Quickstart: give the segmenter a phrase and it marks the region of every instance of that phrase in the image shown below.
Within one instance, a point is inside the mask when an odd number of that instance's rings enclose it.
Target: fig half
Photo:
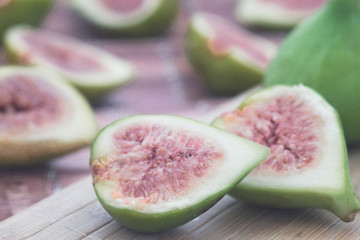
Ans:
[[[285,208],[321,208],[331,211],[344,221],[352,221],[360,208],[360,203],[355,193],[350,177],[346,147],[341,126],[337,112],[316,92],[304,86],[276,86],[262,90],[250,96],[241,104],[239,108],[231,112],[225,113],[215,120],[213,125],[271,148],[271,153],[268,158],[247,176],[231,193],[235,197],[246,201],[250,203]]]
[[[130,63],[107,52],[93,46],[86,44],[75,39],[58,33],[21,26],[12,28],[6,33],[5,40],[6,50],[10,61],[25,65],[33,65],[45,67],[56,72],[64,77],[87,97],[91,100],[95,100],[101,97],[107,93],[129,82],[134,78],[135,72],[135,67]]]
[[[239,0],[235,12],[236,19],[240,22],[247,25],[265,28],[292,28],[303,20],[315,13],[319,9],[322,7],[327,0],[256,0]]]
[[[39,163],[91,144],[98,131],[98,126],[94,115],[89,105],[79,92],[57,75],[51,72],[38,68],[8,66],[0,68],[0,166],[27,165]]]
[[[147,232],[161,231],[181,225],[201,214],[218,201],[246,175],[269,155],[269,149],[258,144],[197,121],[169,115],[138,115],[119,120],[103,129],[96,138],[92,146],[90,165],[92,170],[94,188],[100,202],[109,214],[125,226],[136,231]]]
[[[133,36],[142,36],[157,35],[162,33],[170,27],[176,16],[179,6],[179,0],[97,0],[90,1],[86,0],[72,0],[72,4],[75,10],[76,10],[89,21],[95,25],[116,35]]]
[[[253,34],[237,26],[233,23],[226,19],[209,13],[200,12],[193,15],[190,21],[186,36],[186,52],[189,60],[192,65],[204,78],[206,84],[210,92],[222,95],[229,95],[238,93],[248,88],[261,82],[265,70],[269,62],[275,54],[277,50],[276,45],[269,41]]]
[[[46,16],[49,10],[52,6],[54,1],[52,0],[30,0],[32,1],[26,0],[0,0],[0,38],[2,39],[3,34],[9,27],[20,24],[27,24],[35,26],[41,25],[40,24]]]

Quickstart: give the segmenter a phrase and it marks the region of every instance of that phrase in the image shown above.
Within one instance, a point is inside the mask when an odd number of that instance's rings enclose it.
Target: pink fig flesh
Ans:
[[[257,40],[258,37],[249,32],[238,27],[234,24],[229,21],[224,21],[223,19],[206,14],[205,17],[209,24],[214,30],[214,36],[209,39],[208,46],[211,52],[215,55],[223,55],[229,53],[230,47],[238,47],[254,58],[259,64],[264,67],[268,65],[270,58],[259,49],[253,42]]]
[[[132,1],[126,0],[100,0],[105,7],[110,10],[116,13],[127,14],[125,13],[130,13],[140,8],[144,2],[144,0],[130,0]]]
[[[94,160],[92,163],[92,170],[95,177],[94,182],[107,180],[111,180],[118,183],[118,188],[116,192],[113,192],[114,198],[132,199],[135,198],[148,203],[155,203],[160,200],[165,201],[175,196],[184,195],[196,185],[198,179],[203,177],[212,173],[223,157],[223,152],[220,147],[211,142],[201,138],[193,136],[181,131],[177,132],[168,127],[159,125],[146,126],[142,125],[134,125],[114,135],[114,154],[106,159]]]
[[[21,62],[27,64],[32,62],[32,58],[38,55],[46,59],[53,64],[65,70],[74,72],[85,73],[89,71],[101,71],[103,68],[102,64],[98,61],[97,61],[95,56],[91,55],[80,49],[74,50],[73,44],[66,44],[66,40],[58,41],[54,41],[54,37],[49,33],[34,30],[24,33],[23,39],[31,48],[31,52],[22,56]]]
[[[270,155],[263,163],[258,166],[254,172],[261,174],[291,174],[304,171],[317,163],[316,158],[320,148],[321,133],[319,130],[323,124],[320,114],[313,111],[309,103],[300,98],[295,97],[289,94],[280,96],[258,104],[250,104],[241,109],[238,109],[232,112],[226,113],[221,116],[222,120],[226,122],[226,130],[235,134],[249,139],[266,146],[270,147],[271,151]]]
[[[37,76],[33,76],[21,74],[5,77],[0,83],[0,131],[15,132],[21,132],[25,131],[29,128],[40,128],[45,126],[58,119],[65,111],[64,105],[61,94],[55,92],[53,88],[47,83]]]

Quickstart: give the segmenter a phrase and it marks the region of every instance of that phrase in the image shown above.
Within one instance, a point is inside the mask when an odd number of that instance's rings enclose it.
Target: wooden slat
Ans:
[[[95,201],[95,197],[92,189],[90,176],[79,182],[64,190],[59,192],[36,204],[19,214],[4,221],[0,225],[0,239],[21,239],[29,237],[43,230],[72,213],[77,212],[82,213],[85,205]]]

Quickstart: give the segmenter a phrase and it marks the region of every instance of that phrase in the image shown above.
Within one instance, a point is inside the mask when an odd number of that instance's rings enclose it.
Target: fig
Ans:
[[[358,76],[360,75],[360,50],[359,46],[360,32],[360,8],[359,1],[351,0],[331,0],[319,11],[311,17],[297,26],[285,40],[278,54],[270,66],[264,80],[265,86],[270,86],[280,84],[291,85],[302,84],[312,88],[321,94],[332,106],[336,108],[341,118],[347,143],[351,144],[360,142],[360,84]]]
[[[295,26],[300,22],[306,18],[312,15],[325,4],[326,0],[254,0],[239,0],[235,9],[235,15],[237,20],[242,23],[251,26],[259,27],[264,28],[278,28],[284,29],[291,28]]]
[[[32,65],[41,66],[53,70],[64,77],[87,97],[91,100],[96,100],[111,91],[129,82],[134,78],[135,72],[135,67],[130,63],[105,51],[70,37],[58,33],[30,28],[25,26],[17,26],[12,28],[6,33],[5,40],[6,49],[9,61],[25,65]]]
[[[275,54],[277,49],[276,45],[269,41],[238,27],[227,19],[211,14],[202,12],[198,12],[193,15],[190,21],[186,36],[186,52],[190,63],[203,77],[209,91],[215,94],[224,95],[230,95],[238,93],[259,83],[262,79],[265,70],[270,60]]]
[[[148,36],[161,34],[170,27],[175,18],[179,8],[179,0],[109,0],[94,0],[90,1],[86,0],[72,0],[72,5],[75,10],[91,23],[100,28],[110,32],[113,34],[123,36]]]
[[[0,166],[15,166],[37,164],[78,149],[91,144],[98,131],[98,126],[94,115],[87,102],[81,94],[64,80],[54,73],[41,68],[13,66],[0,67]]]
[[[108,213],[126,227],[141,232],[154,232],[166,230],[180,225],[196,217],[209,208],[219,200],[247,174],[269,155],[269,149],[263,146],[203,123],[181,117],[168,115],[135,115],[116,121],[105,128],[98,134],[92,146],[90,164],[92,172],[94,188],[100,202]]]
[[[43,20],[46,16],[53,4],[53,0],[30,0],[32,1],[26,0],[0,0],[0,38],[2,38],[3,34],[9,27],[20,24],[27,24],[31,25],[36,26],[40,25]]]
[[[239,184],[231,192],[232,196],[254,204],[284,208],[316,208],[329,210],[346,222],[353,220],[356,214],[360,209],[360,202],[357,198],[350,177],[347,152],[344,138],[339,118],[336,110],[332,107],[317,93],[311,89],[302,85],[294,86],[283,86],[279,85],[261,90],[246,98],[239,108],[223,114],[214,121],[213,125],[237,135],[269,147],[271,151],[269,157],[258,166]]]

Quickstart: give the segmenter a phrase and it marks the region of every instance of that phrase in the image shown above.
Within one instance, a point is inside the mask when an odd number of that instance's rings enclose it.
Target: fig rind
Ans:
[[[46,16],[53,4],[54,0],[31,0],[33,1],[25,0],[13,0],[9,2],[11,3],[6,4],[0,8],[0,37],[2,40],[2,36],[9,27],[20,24],[26,24],[34,26],[39,26]]]
[[[260,187],[254,188],[250,186],[237,186],[228,194],[238,199],[253,204],[263,206],[269,206],[279,208],[301,208],[324,209],[333,213],[343,221],[346,222],[350,222],[354,220],[355,216],[360,210],[360,203],[352,185],[347,183],[342,192],[333,193],[325,189],[318,189],[311,191],[302,190],[302,189],[297,190],[292,188],[286,189],[276,190],[268,188],[262,188]],[[351,179],[348,179],[347,182],[351,182]]]
[[[256,0],[245,0],[243,1],[238,1],[235,10],[235,16],[238,22],[251,26],[266,29],[288,29],[292,28],[298,24],[303,20],[312,15],[320,6],[313,9],[304,10],[290,9],[289,10],[281,6],[277,6],[277,4],[272,5],[271,3],[267,3],[268,6],[262,7],[262,3]]]
[[[209,36],[206,36],[197,29],[194,24],[197,14],[195,14],[188,27],[185,39],[185,50],[187,58],[195,70],[202,76],[204,83],[209,91],[210,92],[217,95],[233,95],[245,90],[257,84],[261,83],[265,70],[258,67],[251,66],[245,60],[241,61],[229,52],[223,55],[219,56],[214,55],[209,49],[208,45],[209,43]]]
[[[304,86],[300,86],[309,90],[305,90],[310,94],[314,94],[313,99],[317,98],[328,105],[326,108],[319,108],[319,111],[327,110],[336,125],[332,126],[339,129],[337,130],[331,128],[326,130],[333,134],[332,138],[337,139],[331,146],[333,148],[338,148],[341,154],[336,154],[343,157],[341,159],[332,161],[341,161],[339,169],[335,170],[339,171],[341,179],[336,179],[342,183],[340,187],[329,186],[317,187],[301,186],[301,181],[293,186],[285,186],[271,185],[264,186],[259,182],[252,182],[246,178],[229,193],[231,195],[240,200],[253,204],[282,208],[304,208],[325,209],[333,213],[345,222],[353,221],[356,213],[360,211],[360,203],[353,187],[349,168],[349,164],[346,146],[341,126],[340,119],[335,109],[330,106],[323,97],[314,91]],[[240,104],[239,109],[243,109],[247,106],[252,104],[256,99],[261,98],[262,93],[266,94],[276,89],[286,87],[277,85],[269,87],[252,94]],[[224,129],[226,123],[219,117],[213,121],[213,125],[218,127]],[[318,181],[317,177],[312,176],[314,184]],[[320,159],[320,161],[329,161],[332,159]],[[335,177],[332,172],[329,177]],[[267,181],[265,175],[262,181]],[[330,141],[329,137],[323,141]],[[307,179],[311,176],[304,175]],[[286,182],[285,177],[282,181]],[[327,149],[319,149],[322,151]],[[299,86],[292,86],[294,88]]]
[[[144,19],[140,21],[133,24],[129,24],[125,26],[110,26],[102,23],[96,20],[96,16],[93,16],[85,12],[83,7],[81,1],[74,0],[70,3],[72,3],[72,7],[91,23],[99,28],[104,30],[108,32],[113,35],[119,36],[132,37],[144,37],[160,35],[170,28],[177,15],[180,5],[180,0],[161,0],[158,7],[148,16]]]
[[[207,210],[218,201],[236,185],[234,184],[233,186],[229,186],[226,190],[220,192],[216,195],[212,196],[197,204],[192,206],[185,209],[178,209],[163,213],[151,214],[147,214],[127,209],[122,209],[114,207],[106,203],[97,192],[97,188],[102,186],[95,185],[95,191],[98,199],[101,204],[108,213],[115,219],[123,225],[128,228],[140,232],[156,232],[165,231],[182,225],[186,223],[195,218]]]
[[[0,132],[0,166],[24,166],[40,164],[73,151],[77,150],[83,147],[90,146],[92,142],[99,130],[98,124],[94,114],[90,106],[81,94],[63,79],[54,73],[41,68],[13,66],[0,67],[0,75],[11,72],[16,73],[32,74],[38,76],[51,84],[56,90],[64,95],[64,101],[69,101],[71,104],[70,113],[73,115],[70,117],[62,116],[60,121],[52,125],[32,131],[19,133],[15,135],[5,132]]]
[[[220,191],[215,192],[211,190],[206,197],[199,200],[189,199],[184,207],[180,208],[170,209],[166,208],[160,211],[153,210],[151,213],[138,211],[134,209],[115,206],[113,202],[107,202],[103,188],[108,188],[106,182],[102,181],[94,183],[94,189],[101,204],[108,213],[115,219],[125,226],[136,231],[143,232],[157,232],[167,230],[181,225],[198,216],[208,209],[218,201],[238,183],[253,169],[268,156],[269,150],[265,147],[221,130],[196,121],[175,116],[165,115],[137,115],[118,120],[106,127],[101,131],[93,142],[90,160],[90,165],[97,159],[102,158],[108,154],[107,151],[98,144],[105,139],[107,148],[110,143],[107,139],[111,136],[113,131],[122,123],[127,124],[132,123],[142,118],[154,120],[159,123],[166,123],[166,121],[176,121],[176,123],[184,123],[184,125],[177,125],[182,127],[190,125],[198,132],[207,136],[207,132],[212,132],[211,136],[221,135],[221,139],[228,139],[231,144],[237,143],[232,146],[244,146],[237,148],[250,153],[244,156],[249,159],[232,159],[234,165],[237,165],[237,161],[246,165],[241,166],[233,166],[236,170],[233,171],[237,173],[236,177],[233,176],[226,182],[231,183],[226,186],[214,186],[210,187]],[[222,161],[230,161],[229,157]],[[236,154],[227,152],[228,155]],[[115,188],[111,185],[110,189]],[[208,130],[203,133],[204,129]],[[203,186],[199,186],[201,189]]]

